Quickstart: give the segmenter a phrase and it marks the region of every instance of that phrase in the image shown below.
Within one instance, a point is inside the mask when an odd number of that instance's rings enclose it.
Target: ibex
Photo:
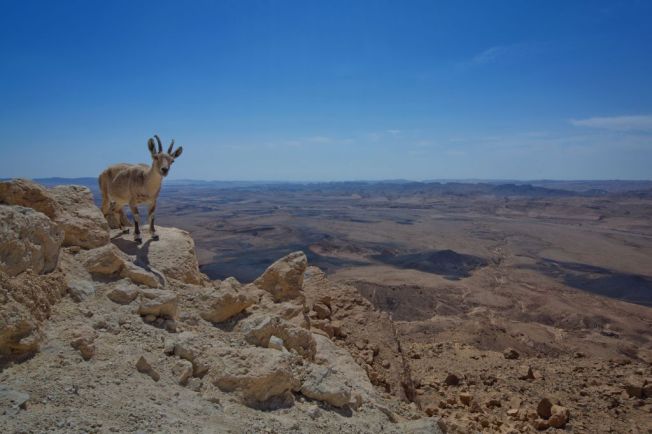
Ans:
[[[139,245],[142,241],[140,230],[140,218],[137,205],[144,203],[149,204],[148,215],[151,239],[158,240],[158,236],[155,231],[154,220],[154,215],[157,199],[160,192],[162,180],[168,173],[173,162],[181,155],[183,148],[179,147],[173,153],[174,139],[164,154],[160,138],[156,135],[155,136],[158,147],[157,153],[153,137],[148,140],[148,147],[152,157],[151,167],[144,164],[131,164],[121,163],[110,166],[100,174],[98,180],[102,198],[101,208],[104,215],[111,224],[111,218],[117,218],[120,229],[125,233],[129,232],[128,226],[129,222],[124,213],[123,209],[125,205],[129,205],[134,222],[134,239]]]

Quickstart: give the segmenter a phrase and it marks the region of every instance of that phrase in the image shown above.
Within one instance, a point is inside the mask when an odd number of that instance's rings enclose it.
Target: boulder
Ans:
[[[299,251],[289,254],[270,265],[260,277],[254,281],[255,285],[271,294],[276,302],[283,301],[299,297],[303,286],[303,275],[307,267],[307,257],[303,252]]]
[[[107,244],[107,245],[80,253],[78,257],[79,260],[90,273],[98,275],[110,276],[119,274],[125,266],[126,258],[124,254],[113,244]]]
[[[11,205],[17,205],[33,209],[44,214],[52,220],[62,211],[60,206],[57,202],[48,192],[46,188],[32,181],[24,179],[12,179],[14,180],[0,182],[0,204]]]
[[[61,211],[57,212],[53,220],[61,226],[65,233],[63,246],[78,246],[85,249],[90,249],[106,245],[109,241],[109,226],[101,211],[94,203],[91,191],[85,187],[72,185],[52,187],[48,192],[58,204]]]
[[[289,397],[290,393],[299,389],[300,383],[296,377],[292,367],[296,362],[296,356],[286,353],[264,348],[244,348],[235,353],[230,353],[217,360],[217,365],[210,368],[209,377],[212,383],[224,392],[233,392],[238,394],[243,402],[248,406],[257,407],[262,403],[277,397]]]
[[[139,293],[139,289],[131,284],[125,283],[121,283],[107,293],[107,297],[112,301],[119,304],[128,304],[135,300]]]
[[[268,347],[271,336],[276,336],[282,339],[285,347],[289,350],[294,350],[302,356],[310,360],[313,360],[316,350],[316,344],[312,334],[307,330],[289,323],[279,317],[262,314],[258,314],[242,320],[239,326],[239,330],[245,334],[245,340],[251,344],[263,347]]]
[[[348,404],[351,399],[351,387],[346,383],[344,378],[336,375],[332,369],[324,366],[315,365],[311,365],[305,377],[304,377],[300,391],[306,397],[324,402],[336,407],[342,407]]]
[[[0,182],[0,203],[28,207],[44,214],[60,226],[64,233],[63,246],[77,246],[88,249],[101,246],[109,242],[109,227],[99,208],[95,206],[91,192],[88,188],[79,186],[60,186],[48,189],[34,182],[22,179]]]
[[[140,291],[141,299],[140,304],[137,312],[142,316],[152,315],[156,317],[160,317],[172,319],[176,318],[177,308],[177,303],[178,299],[176,293],[172,291],[159,289],[144,289]]]
[[[19,206],[0,205],[0,270],[11,276],[15,276],[30,268],[36,274],[48,273],[54,270],[58,263],[60,246],[63,240],[63,231],[45,215],[32,209]]]
[[[328,337],[312,334],[316,344],[316,352],[314,360],[316,364],[326,367],[332,370],[333,374],[335,375],[351,388],[352,397],[357,401],[376,401],[377,396],[374,387],[371,383],[367,374],[363,368],[356,363],[349,351],[336,345]]]
[[[147,243],[147,255],[146,259],[149,263],[151,267],[161,272],[168,278],[175,279],[188,284],[201,284],[204,279],[204,275],[199,270],[195,249],[194,241],[188,232],[175,228],[161,227],[157,226],[158,241],[152,241]]]
[[[246,290],[238,281],[233,278],[229,278],[222,282],[218,290],[212,292],[205,297],[205,301],[206,307],[200,311],[200,315],[204,320],[217,323],[225,321],[240,313],[250,306],[256,303],[258,299],[256,295],[251,292]]]
[[[81,262],[88,272],[95,275],[100,275],[108,277],[123,277],[128,278],[134,282],[154,288],[159,287],[159,282],[155,275],[136,265],[117,247],[113,244],[107,244],[101,247],[82,252],[78,255]]]

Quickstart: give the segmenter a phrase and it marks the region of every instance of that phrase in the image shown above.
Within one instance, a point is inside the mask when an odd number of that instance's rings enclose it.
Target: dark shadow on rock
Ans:
[[[223,331],[228,332],[233,331],[239,322],[244,319],[251,315],[250,313],[246,312],[242,312],[225,321],[219,323],[211,322],[213,326]]]
[[[462,278],[469,277],[473,271],[488,264],[485,259],[471,255],[458,253],[452,250],[438,250],[404,254],[394,254],[391,252],[385,252],[379,255],[374,255],[372,258],[389,265],[405,269],[411,269],[440,275],[449,280],[458,280]]]
[[[652,306],[652,277],[641,275],[624,273],[592,265],[579,263],[559,261],[544,258],[534,266],[526,267],[540,272],[562,282],[568,286],[595,294],[646,306]]]
[[[158,280],[161,287],[166,287],[166,280],[163,274],[159,271],[151,267],[149,259],[149,248],[151,243],[157,241],[150,238],[141,244],[137,244],[135,241],[126,239],[120,236],[111,239],[111,242],[119,248],[124,253],[131,256],[135,256],[134,264],[140,267],[155,275]]]

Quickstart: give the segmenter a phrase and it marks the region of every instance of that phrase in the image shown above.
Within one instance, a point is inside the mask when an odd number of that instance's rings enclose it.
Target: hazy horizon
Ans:
[[[468,179],[649,180],[652,163],[652,29],[652,3],[631,0],[617,3],[607,1],[527,3],[509,0],[500,4],[416,1],[405,4],[390,2],[193,2],[14,2],[4,5],[0,21],[0,132],[3,138],[0,177],[97,176],[109,163],[149,163],[147,139],[157,132],[167,144],[172,137],[185,151],[171,170],[171,179],[255,180],[301,182],[409,179]]]

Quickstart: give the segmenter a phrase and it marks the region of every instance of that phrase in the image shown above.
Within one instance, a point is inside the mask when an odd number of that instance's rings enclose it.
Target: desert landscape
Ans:
[[[329,297],[328,317],[315,313],[310,326],[324,331],[349,351],[379,392],[387,399],[415,406],[402,415],[418,413],[439,418],[451,432],[507,432],[554,428],[535,411],[543,399],[564,406],[571,415],[561,428],[575,432],[650,432],[652,404],[642,391],[652,375],[652,192],[650,184],[613,182],[503,184],[499,183],[364,183],[213,185],[206,183],[178,182],[165,186],[158,218],[162,225],[186,229],[195,240],[199,269],[214,282],[232,278],[245,284],[252,282],[275,260],[295,251],[303,251],[316,271],[307,272],[304,288],[309,305]]]

